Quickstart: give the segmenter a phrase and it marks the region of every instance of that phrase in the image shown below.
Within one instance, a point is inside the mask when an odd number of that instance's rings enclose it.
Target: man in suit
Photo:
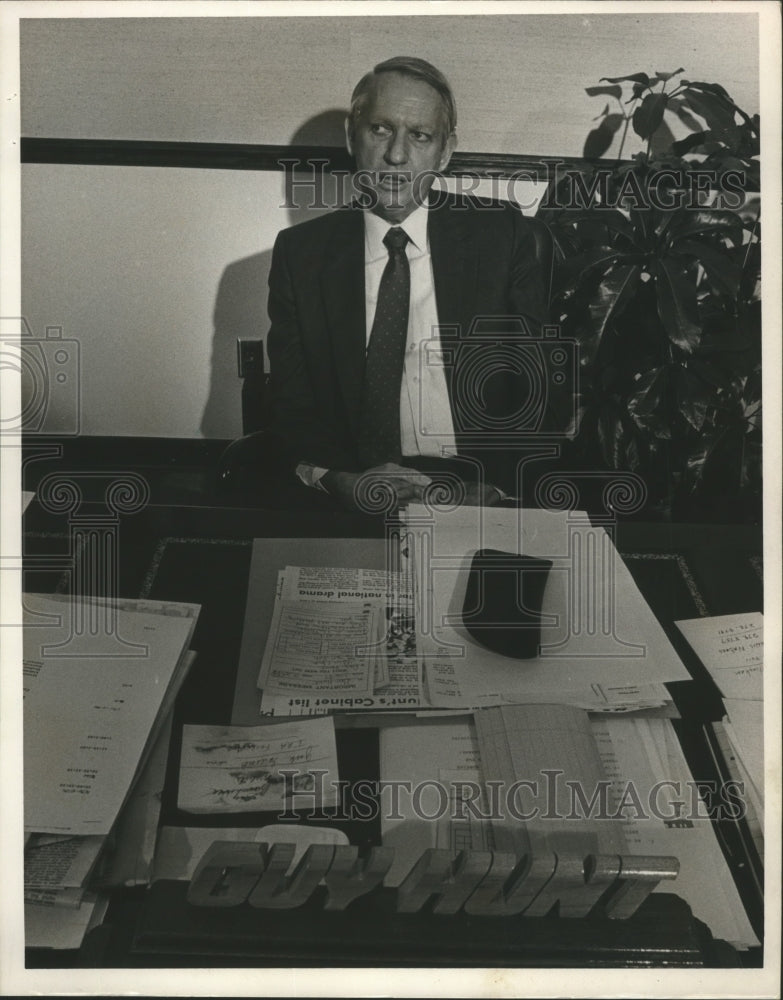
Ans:
[[[382,483],[399,501],[418,500],[439,470],[458,471],[463,502],[490,504],[518,490],[517,460],[505,443],[531,398],[542,395],[531,368],[503,346],[505,336],[528,347],[546,319],[545,291],[529,225],[517,208],[499,201],[489,205],[431,190],[435,177],[446,168],[456,143],[456,110],[449,84],[436,68],[416,58],[396,57],[377,66],[356,85],[346,126],[346,146],[357,162],[354,183],[361,196],[352,205],[282,232],[275,243],[270,279],[268,351],[271,363],[274,430],[288,463],[303,483],[334,495],[347,507],[363,507],[361,492]]]

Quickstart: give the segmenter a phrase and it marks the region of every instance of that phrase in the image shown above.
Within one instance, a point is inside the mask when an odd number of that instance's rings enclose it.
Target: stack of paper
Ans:
[[[97,885],[139,881],[152,859],[151,839],[157,824],[157,809],[163,781],[174,698],[195,655],[187,649],[200,611],[197,605],[125,600],[108,601],[28,594],[24,596],[24,786],[26,939],[28,946],[77,948],[84,933],[101,914],[106,900],[92,891]],[[106,849],[121,826],[124,855],[107,864]]]
[[[712,677],[722,694],[725,712],[724,721],[711,724],[723,762],[730,778],[742,784],[748,825],[761,858],[763,858],[764,787],[763,708],[763,617],[760,612],[680,621],[676,623]]]
[[[663,683],[690,678],[604,529],[593,527],[584,512],[482,508],[439,509],[410,504],[405,514],[407,530],[401,546],[402,563],[413,579],[418,652],[422,658],[425,692],[430,704],[438,708],[474,708],[505,704],[558,702],[578,706],[594,711],[628,711],[671,706],[671,699]],[[543,597],[541,639],[538,656],[520,661],[494,652],[474,640],[461,622],[472,556],[483,547],[552,561]]]
[[[584,513],[474,508],[443,509],[409,505],[396,549],[389,539],[386,550],[387,569],[358,569],[335,566],[286,567],[279,571],[263,658],[260,653],[261,636],[252,640],[262,658],[256,686],[261,689],[260,714],[269,717],[316,715],[332,711],[460,711],[506,704],[559,702],[601,712],[649,711],[675,715],[665,682],[690,678],[603,528],[594,528]],[[544,591],[540,655],[519,661],[493,652],[477,642],[462,626],[462,611],[471,558],[480,547],[545,558],[554,564]]]
[[[272,617],[258,679],[258,687],[262,689],[261,714],[272,716],[317,715],[331,711],[413,709],[423,704],[420,662],[417,658],[412,597],[408,581],[399,574],[382,570],[335,567],[285,567],[279,574]]]
[[[669,719],[583,714],[564,719],[561,704],[487,710],[495,716],[477,723],[458,721],[388,728],[381,730],[381,796],[386,787],[400,789],[403,777],[408,793],[395,795],[395,810],[382,813],[383,845],[395,848],[395,862],[384,883],[398,886],[425,848],[490,850],[507,849],[519,854],[562,848],[577,854],[591,851],[677,857],[681,866],[675,881],[662,883],[657,891],[677,893],[716,936],[744,949],[758,944],[718,843],[707,803],[701,799]],[[604,783],[609,786],[606,798],[597,793]]]

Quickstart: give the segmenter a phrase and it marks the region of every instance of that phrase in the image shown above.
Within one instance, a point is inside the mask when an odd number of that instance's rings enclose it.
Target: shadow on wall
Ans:
[[[209,396],[201,420],[201,434],[207,438],[237,437],[240,432],[240,412],[241,384],[237,374],[237,339],[265,339],[269,324],[267,310],[268,279],[272,255],[271,249],[229,263],[224,270],[218,287],[213,315],[214,329],[212,346]],[[344,122],[347,112],[343,109],[330,109],[309,119],[296,130],[289,141],[291,146],[323,145],[343,148],[344,143]],[[314,197],[305,190],[301,204],[289,204],[285,226],[291,226],[323,214],[330,209],[308,207]]]

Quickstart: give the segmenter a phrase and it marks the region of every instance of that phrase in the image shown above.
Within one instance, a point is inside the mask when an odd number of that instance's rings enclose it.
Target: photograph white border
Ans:
[[[780,213],[780,11],[776,0],[737,2],[574,2],[352,2],[154,2],[67,2],[10,2],[0,5],[2,103],[0,114],[0,148],[2,240],[0,251],[0,316],[21,316],[20,233],[20,177],[19,18],[233,17],[422,16],[560,13],[571,15],[665,11],[759,13],[761,82],[763,256],[765,557],[766,751],[767,773],[777,778],[768,784],[766,807],[766,876],[769,889],[766,908],[765,967],[759,970],[711,969],[689,970],[540,970],[514,969],[372,970],[256,969],[24,970],[21,853],[22,849],[21,710],[21,630],[4,628],[0,719],[2,907],[0,911],[0,994],[6,995],[327,996],[640,996],[779,997],[780,887],[780,540],[781,500],[780,461],[781,286]],[[18,575],[12,570],[21,555],[19,449],[8,436],[0,449],[0,476],[2,483],[0,621],[18,620]],[[8,372],[1,371],[4,412],[19,412],[19,386]]]

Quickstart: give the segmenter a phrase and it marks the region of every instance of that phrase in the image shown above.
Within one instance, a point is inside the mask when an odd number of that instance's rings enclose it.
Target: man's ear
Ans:
[[[445,143],[442,151],[438,169],[441,171],[445,170],[457,145],[457,138],[456,133],[452,130]]]
[[[345,132],[345,143],[349,155],[353,155],[353,144],[351,132],[352,132],[352,125],[350,117],[346,116],[344,124]]]

